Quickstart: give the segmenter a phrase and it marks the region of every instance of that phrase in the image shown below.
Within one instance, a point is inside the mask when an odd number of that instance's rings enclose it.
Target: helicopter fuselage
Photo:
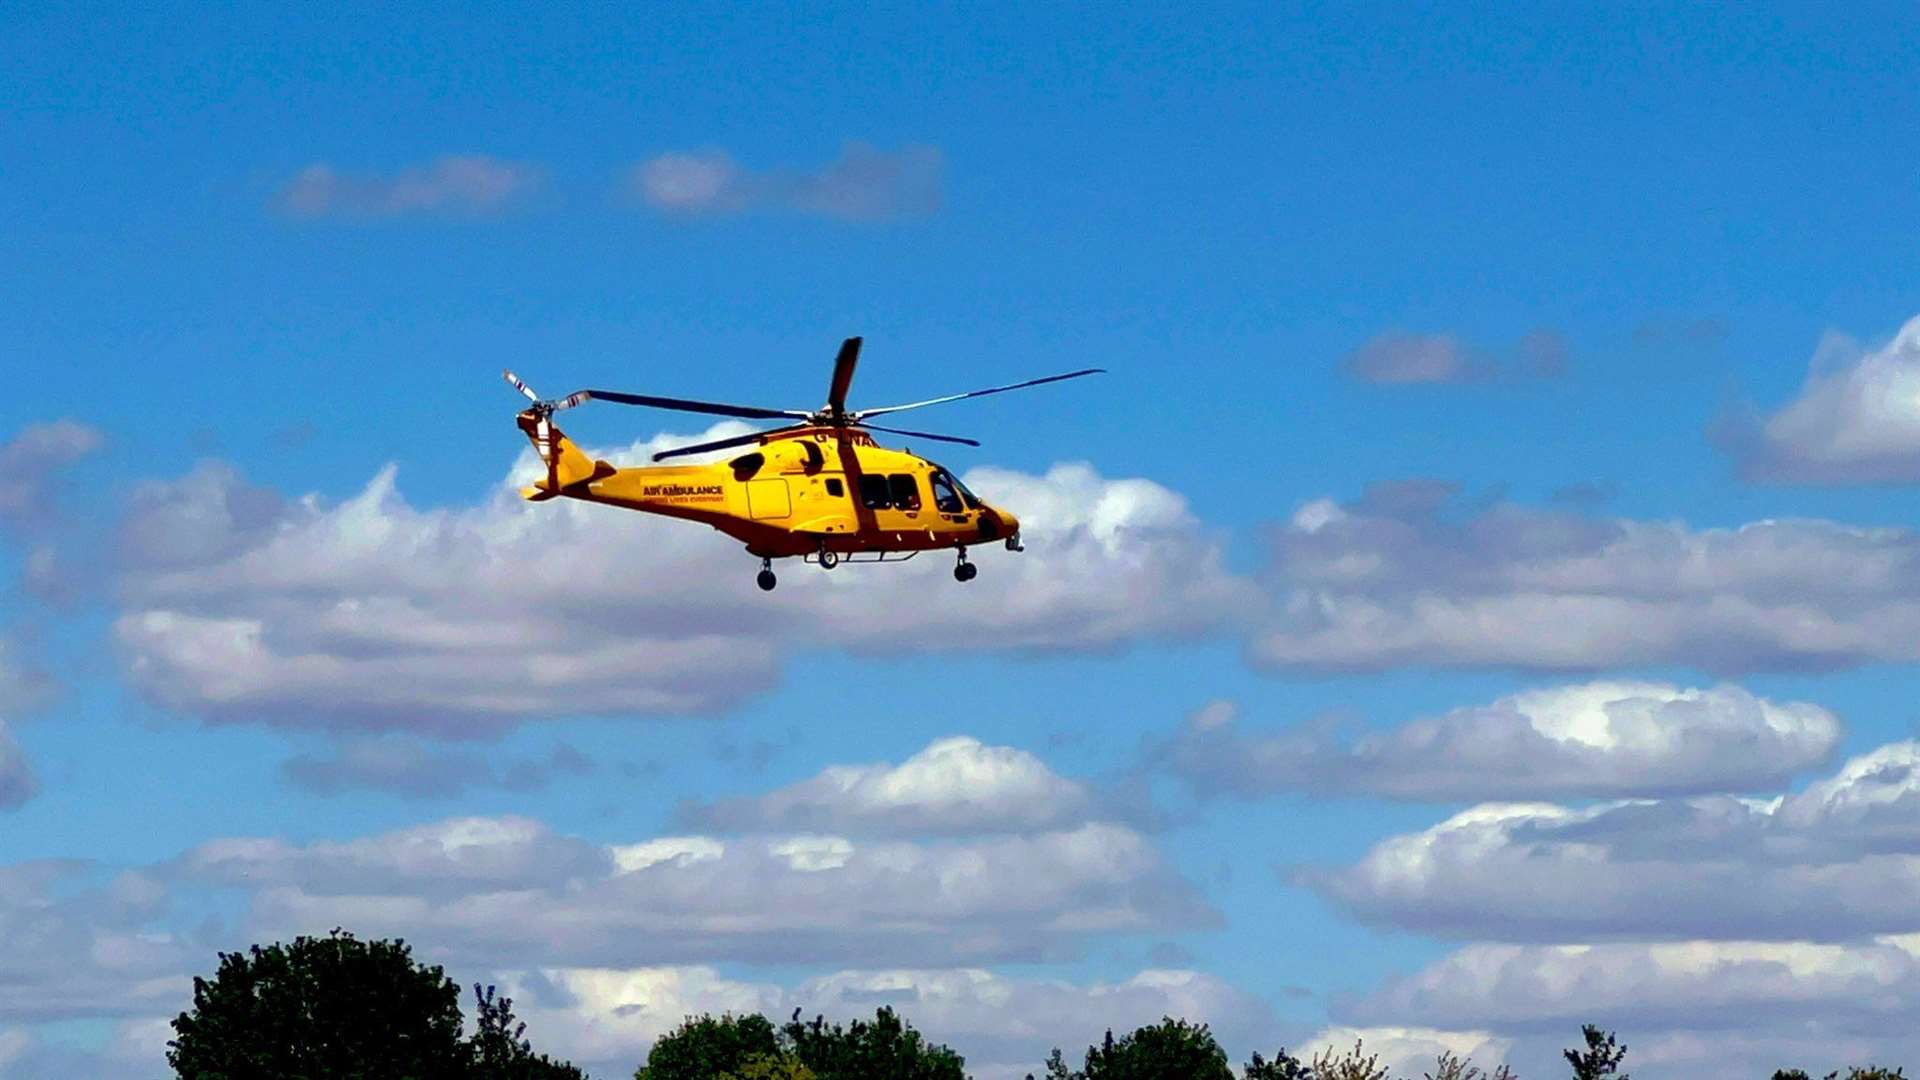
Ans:
[[[807,427],[768,435],[761,444],[712,464],[619,468],[602,461],[591,461],[591,472],[579,477],[556,474],[557,486],[545,478],[522,492],[530,499],[569,497],[706,524],[742,542],[751,554],[766,559],[797,556],[810,558],[915,552],[1001,541],[1017,549],[1019,522],[1012,514],[984,503],[943,467],[913,454],[879,446],[865,431],[828,427]],[[523,413],[523,426],[538,444],[537,417]]]

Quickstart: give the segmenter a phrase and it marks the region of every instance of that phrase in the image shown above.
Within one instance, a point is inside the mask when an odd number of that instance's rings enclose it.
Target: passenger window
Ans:
[[[836,478],[828,478],[825,482],[825,487],[827,494],[831,497],[838,498],[844,496],[844,487],[842,481]]]
[[[930,477],[935,505],[940,512],[951,514],[961,513],[962,501],[954,486],[953,479],[943,470],[933,472]]]
[[[915,477],[909,474],[895,474],[890,477],[892,502],[899,509],[910,511],[918,510],[920,506],[919,492]]]
[[[884,509],[892,506],[887,476],[866,474],[859,477],[860,492],[862,503],[866,509]]]

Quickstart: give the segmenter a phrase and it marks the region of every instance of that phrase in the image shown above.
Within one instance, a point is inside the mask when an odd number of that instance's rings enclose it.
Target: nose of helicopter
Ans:
[[[1016,543],[1020,528],[1020,522],[1014,514],[996,507],[988,506],[980,517],[981,540],[1002,539]]]

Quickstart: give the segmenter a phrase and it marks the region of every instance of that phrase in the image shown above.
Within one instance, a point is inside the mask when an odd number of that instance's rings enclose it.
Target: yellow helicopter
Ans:
[[[972,581],[978,570],[967,558],[968,545],[1000,541],[1011,551],[1022,551],[1017,517],[982,501],[950,472],[932,461],[875,444],[872,430],[976,447],[976,440],[879,426],[867,421],[873,417],[1104,372],[1093,368],[899,405],[855,411],[845,405],[863,339],[852,336],[838,350],[826,405],[813,411],[780,410],[590,389],[552,400],[541,398],[509,370],[504,378],[533,403],[516,417],[548,472],[521,494],[534,502],[562,496],[705,523],[744,543],[749,553],[762,559],[756,584],[765,591],[776,587],[772,559],[798,556],[829,571],[841,562],[902,562],[926,550],[956,549],[955,580]],[[653,461],[744,446],[757,448],[721,463],[622,469],[590,458],[552,424],[553,414],[592,400],[752,420],[795,421],[770,430],[660,451]]]

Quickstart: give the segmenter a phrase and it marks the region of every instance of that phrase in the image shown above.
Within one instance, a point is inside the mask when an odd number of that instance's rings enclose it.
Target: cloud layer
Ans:
[[[1362,920],[1433,934],[1515,942],[1710,939],[1778,941],[1827,940],[1920,932],[1920,910],[1909,901],[1920,892],[1920,744],[1900,741],[1848,761],[1838,772],[1797,794],[1762,800],[1717,796],[1607,803],[1576,809],[1548,804],[1484,804],[1420,832],[1392,837],[1376,845],[1355,866],[1333,871],[1302,871],[1299,878]]]
[[[862,143],[848,143],[838,158],[816,169],[755,172],[742,167],[723,151],[672,152],[659,155],[633,166],[626,181],[631,194],[658,211],[681,216],[729,215],[752,211],[783,211],[853,221],[873,222],[931,215],[940,208],[943,159],[937,148],[909,145],[892,154]]]
[[[1516,506],[1457,507],[1434,485],[1395,485],[1347,502],[1311,501],[1269,534],[1273,559],[1266,576],[1273,604],[1268,623],[1249,642],[1249,659],[1265,667],[1322,671],[1369,671],[1411,666],[1593,671],[1645,665],[1683,665],[1718,673],[1833,668],[1876,661],[1914,662],[1920,655],[1920,536],[1908,529],[1859,527],[1818,520],[1763,520],[1732,529],[1693,529],[1681,523],[1614,519]]]
[[[1672,795],[1772,788],[1825,761],[1837,745],[1842,729],[1836,716],[1814,704],[1770,702],[1733,685],[1687,690],[1666,684],[1602,681],[1530,691],[1377,732],[1348,735],[1322,724],[1256,734],[1243,732],[1224,702],[1194,714],[1161,752],[1168,765],[1199,792],[1257,796],[1288,792],[1373,796],[1412,801],[1463,801]]]
[[[1175,493],[1145,480],[1108,480],[1083,465],[1059,465],[1043,476],[976,468],[966,478],[986,498],[1019,507],[1029,552],[984,558],[979,580],[959,588],[936,557],[865,574],[858,568],[828,574],[792,565],[775,595],[752,588],[753,561],[731,541],[687,524],[565,500],[529,505],[511,492],[536,469],[528,453],[495,498],[451,512],[416,510],[400,494],[391,468],[348,501],[293,500],[250,486],[231,468],[214,464],[140,492],[121,536],[119,644],[134,684],[163,705],[213,719],[349,730],[485,734],[527,718],[555,714],[690,714],[721,710],[773,685],[789,645],[881,652],[1106,649],[1141,640],[1212,632],[1247,607],[1218,550]],[[618,463],[643,460],[653,443],[605,455]]]

